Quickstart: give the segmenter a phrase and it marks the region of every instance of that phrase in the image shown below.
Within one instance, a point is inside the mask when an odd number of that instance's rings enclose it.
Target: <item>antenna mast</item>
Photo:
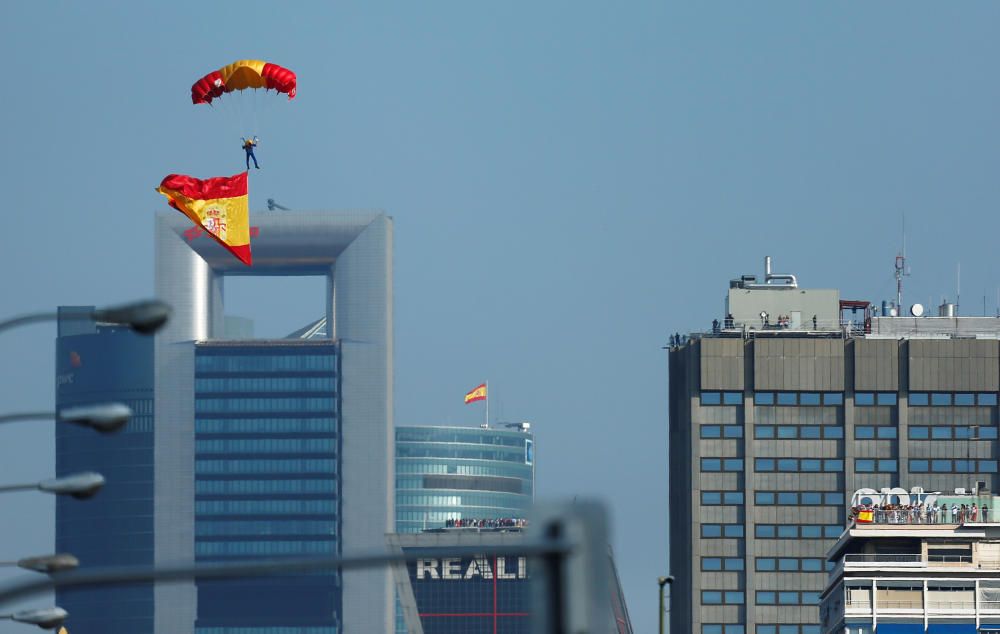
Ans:
[[[897,314],[902,315],[902,292],[903,288],[902,279],[905,276],[909,276],[910,272],[906,266],[906,254],[905,249],[906,245],[905,236],[905,214],[902,220],[902,249],[895,259],[895,276],[897,284],[897,299],[896,297]]]

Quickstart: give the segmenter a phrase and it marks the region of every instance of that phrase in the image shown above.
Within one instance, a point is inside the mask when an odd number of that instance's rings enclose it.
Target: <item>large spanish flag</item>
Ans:
[[[250,244],[247,171],[230,177],[216,177],[203,180],[186,175],[172,174],[163,179],[157,191],[167,197],[169,204],[184,214],[208,233],[248,267],[252,262]]]
[[[487,387],[485,383],[483,383],[473,389],[466,394],[464,400],[466,404],[478,401],[485,400],[487,397]]]

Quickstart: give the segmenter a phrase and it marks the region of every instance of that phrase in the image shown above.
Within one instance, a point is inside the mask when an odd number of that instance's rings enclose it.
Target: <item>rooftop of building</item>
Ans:
[[[836,289],[811,289],[800,287],[796,275],[771,272],[771,259],[768,255],[765,259],[765,272],[762,279],[755,274],[745,274],[731,280],[723,313],[712,320],[711,327],[684,335],[677,333],[670,336],[670,345],[674,348],[705,337],[757,338],[764,337],[859,338],[1000,339],[1000,316],[959,316],[957,305],[945,301],[937,309],[937,314],[932,316],[926,307],[916,302],[909,306],[901,305],[901,296],[878,303],[864,299],[843,299]]]

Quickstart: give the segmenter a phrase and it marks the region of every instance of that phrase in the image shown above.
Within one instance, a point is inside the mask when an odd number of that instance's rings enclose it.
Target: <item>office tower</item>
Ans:
[[[60,477],[84,471],[97,471],[106,477],[106,484],[95,498],[83,501],[60,495],[56,500],[56,551],[73,553],[85,567],[153,565],[153,339],[122,327],[96,324],[87,317],[93,307],[60,307],[56,348],[55,404],[58,410],[72,406],[114,402],[127,404],[135,413],[125,428],[114,434],[97,434],[93,430],[66,424],[56,425],[56,474]],[[153,588],[151,583],[112,589],[60,589],[55,602],[69,612],[74,633],[152,634],[153,630]]]
[[[396,532],[413,533],[429,528],[443,528],[447,520],[482,518],[523,518],[531,506],[534,487],[534,440],[528,422],[491,428],[469,427],[402,426],[395,428],[396,452]]]
[[[534,490],[534,442],[529,423],[501,424],[495,428],[440,426],[398,426],[395,431],[396,475],[396,533],[415,533],[426,529],[444,527],[449,520],[495,518],[524,518],[530,508]],[[396,634],[407,634],[407,627],[397,598],[396,607]]]
[[[1000,525],[996,522],[998,497],[978,490],[976,495],[909,493],[901,490],[890,494],[857,494],[858,507],[875,510],[859,511],[856,523],[852,523],[828,553],[833,569],[821,599],[820,614],[823,634],[871,634],[875,632],[897,634],[975,634],[1000,631]],[[980,510],[987,508],[987,518]]]
[[[99,326],[93,333],[66,319],[60,328],[57,400],[60,405],[118,396],[141,414],[122,436],[95,443],[70,429],[60,429],[56,460],[60,474],[84,467],[106,473],[108,487],[84,509],[61,502],[57,508],[58,544],[92,567],[122,562],[162,565],[316,554],[335,555],[384,549],[384,535],[393,530],[392,339],[392,221],[380,213],[303,213],[255,214],[252,221],[254,265],[247,268],[179,214],[156,217],[155,294],[174,308],[170,322],[150,341]],[[371,569],[225,584],[184,582],[134,588],[121,603],[119,590],[94,591],[92,603],[74,611],[93,619],[67,624],[75,634],[137,634],[328,634],[392,631],[392,587],[387,568]],[[230,276],[322,276],[326,281],[324,320],[291,338],[271,340],[227,340],[223,283]],[[94,391],[83,381],[93,367],[102,372],[87,378],[100,388]],[[136,620],[126,626],[115,619],[126,613]],[[229,334],[250,332],[230,321]]]
[[[945,304],[937,317],[876,316],[869,301],[843,300],[837,290],[800,288],[795,275],[771,274],[769,258],[763,281],[750,274],[731,281],[725,311],[706,332],[671,336],[669,389],[670,561],[676,580],[672,588],[671,631],[708,634],[773,633],[816,634],[819,630],[818,600],[826,580],[824,555],[843,530],[849,496],[858,488],[920,487],[933,492],[996,486],[997,393],[1000,388],[1000,319],[947,316],[954,308]]]

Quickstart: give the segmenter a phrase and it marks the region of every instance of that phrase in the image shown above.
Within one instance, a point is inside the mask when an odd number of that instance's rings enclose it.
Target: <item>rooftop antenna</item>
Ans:
[[[290,209],[277,203],[274,198],[267,198],[267,207],[269,211],[282,210],[286,211],[290,211]]]
[[[960,287],[961,269],[961,265],[958,261],[957,266],[956,296],[955,309],[955,314],[957,317],[960,305]]]
[[[897,284],[897,295],[896,302],[897,310],[901,310],[902,302],[902,288],[903,290],[902,277],[910,275],[910,271],[906,264],[906,254],[905,249],[906,245],[905,236],[905,215],[903,215],[902,222],[902,249],[895,259],[895,276]]]

